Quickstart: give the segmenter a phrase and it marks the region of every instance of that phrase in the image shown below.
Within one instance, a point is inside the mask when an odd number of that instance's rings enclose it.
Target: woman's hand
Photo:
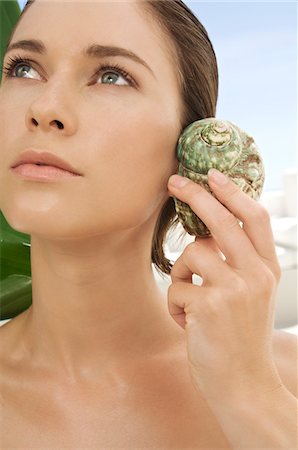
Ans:
[[[282,383],[273,359],[272,342],[275,308],[275,293],[280,279],[281,271],[276,253],[269,215],[265,208],[240,190],[238,186],[225,176],[221,181],[216,182],[216,177],[209,172],[208,181],[210,187],[217,199],[197,184],[190,180],[180,188],[174,187],[169,183],[173,179],[185,179],[177,175],[170,177],[168,188],[171,194],[188,204],[207,226],[213,237],[198,238],[186,247],[171,269],[171,283],[168,290],[168,306],[171,316],[186,331],[188,359],[191,377],[199,392],[210,400],[223,401],[231,396],[248,395],[262,395],[281,387]],[[192,274],[196,274],[203,278],[202,286],[192,285]],[[242,221],[242,227],[236,217]]]

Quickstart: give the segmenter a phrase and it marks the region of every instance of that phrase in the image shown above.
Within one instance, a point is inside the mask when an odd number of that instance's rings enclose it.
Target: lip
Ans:
[[[67,162],[63,160],[56,155],[48,152],[38,152],[34,150],[30,149],[21,153],[11,166],[11,168],[15,168],[23,164],[35,164],[40,163],[45,164],[48,166],[56,167],[57,168],[62,169],[75,175],[83,175],[79,172]]]

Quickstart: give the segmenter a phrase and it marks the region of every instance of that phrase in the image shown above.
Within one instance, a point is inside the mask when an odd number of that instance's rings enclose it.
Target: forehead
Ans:
[[[70,0],[36,0],[22,17],[15,31],[12,41],[34,38],[42,40],[50,51],[54,51],[56,56],[66,54],[76,56],[80,54],[82,50],[92,43],[96,43],[113,46],[124,47],[140,55],[153,69],[162,65],[164,69],[173,64],[174,46],[155,21],[145,16],[142,6],[143,0],[76,1]],[[173,69],[169,67],[169,72]]]

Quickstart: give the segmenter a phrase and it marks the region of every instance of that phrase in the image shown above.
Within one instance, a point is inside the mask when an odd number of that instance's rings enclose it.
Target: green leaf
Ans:
[[[32,302],[32,284],[31,277],[21,275],[13,274],[1,281],[1,299],[0,320],[5,320],[10,319],[14,317],[24,311],[31,306]]]
[[[0,320],[9,319],[19,314],[27,309],[32,303],[32,291],[31,270],[30,247],[31,249],[30,236],[19,232],[10,227],[1,210],[0,212]]]

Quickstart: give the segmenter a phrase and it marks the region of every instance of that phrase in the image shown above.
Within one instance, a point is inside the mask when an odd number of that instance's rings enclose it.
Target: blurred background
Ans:
[[[206,28],[214,47],[218,62],[219,72],[219,96],[216,116],[221,119],[231,120],[254,137],[263,159],[265,167],[265,184],[260,201],[270,213],[276,248],[282,270],[282,276],[277,295],[275,327],[298,334],[297,295],[297,3],[282,1],[228,1],[207,2],[187,0],[184,1]],[[187,235],[185,239],[178,243],[177,237],[182,228],[177,227],[176,232],[169,235],[165,248],[166,255],[170,260],[175,261],[188,243],[194,241],[194,236]],[[158,282],[162,290],[166,290],[171,282],[170,276],[161,277],[153,267]],[[194,275],[194,283],[198,284],[202,281],[199,276]],[[24,7],[26,0],[19,0],[20,9]]]
[[[241,127],[253,135],[261,151],[266,171],[264,190],[283,189],[283,171],[297,167],[297,4],[284,1],[278,2],[241,1],[233,2],[200,2],[187,0],[186,3],[206,28],[216,53],[219,70],[219,94],[217,112],[218,117],[233,120]]]

